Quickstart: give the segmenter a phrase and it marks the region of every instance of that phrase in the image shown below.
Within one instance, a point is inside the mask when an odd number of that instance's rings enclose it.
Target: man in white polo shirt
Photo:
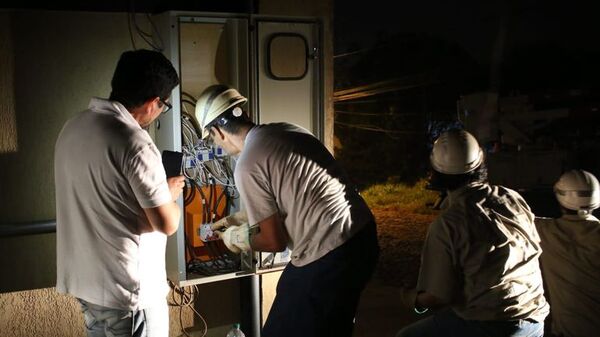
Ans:
[[[373,215],[362,198],[349,182],[340,166],[320,141],[303,128],[287,123],[255,125],[239,107],[247,101],[233,88],[223,85],[207,87],[196,104],[196,116],[203,130],[204,138],[210,133],[211,139],[231,155],[238,156],[234,176],[249,223],[259,231],[250,237],[248,224],[229,227],[222,236],[226,245],[234,252],[251,249],[259,251],[277,252],[289,247],[292,251],[291,261],[283,271],[277,287],[277,294],[261,335],[265,337],[296,336],[352,336],[353,320],[361,292],[374,271],[379,252]]]
[[[109,99],[92,98],[88,108],[67,121],[60,133],[55,146],[55,170],[57,229],[57,291],[75,296],[80,301],[85,320],[88,336],[133,336],[168,337],[168,309],[166,301],[168,290],[165,267],[165,254],[166,238],[177,230],[181,211],[175,201],[181,193],[184,183],[183,176],[167,179],[159,151],[145,129],[161,114],[168,110],[170,93],[179,83],[177,74],[170,62],[160,53],[146,49],[122,53],[111,81],[112,91]]]

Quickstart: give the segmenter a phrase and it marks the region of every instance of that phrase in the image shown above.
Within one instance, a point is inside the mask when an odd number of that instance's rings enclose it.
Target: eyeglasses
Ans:
[[[162,113],[166,113],[172,109],[172,105],[164,100],[160,98],[159,97],[159,101],[167,108],[163,108],[163,109]]]

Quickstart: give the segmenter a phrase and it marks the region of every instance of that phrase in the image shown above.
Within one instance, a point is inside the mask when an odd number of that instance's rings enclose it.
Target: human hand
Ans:
[[[425,292],[417,292],[416,288],[401,288],[401,301],[404,307],[415,313],[419,314],[423,314],[429,311],[429,306],[425,307],[423,302],[428,303],[427,299],[429,298],[433,299],[434,297]]]
[[[229,227],[223,232],[216,231],[217,235],[221,238],[228,249],[234,253],[238,254],[242,251],[250,251],[251,249],[249,239],[250,241],[249,232],[249,227],[248,223],[237,226],[233,226]]]
[[[167,178],[167,183],[172,196],[172,200],[175,201],[178,199],[182,192],[185,185],[185,178],[182,174],[181,176],[177,176],[169,178]]]
[[[248,223],[247,213],[242,210],[218,220],[211,225],[211,229],[214,231],[221,231],[226,229],[232,226],[239,226]]]
[[[415,307],[415,303],[417,295],[417,293],[416,288],[406,288],[404,287],[400,289],[400,299],[403,306],[408,309],[412,311]]]

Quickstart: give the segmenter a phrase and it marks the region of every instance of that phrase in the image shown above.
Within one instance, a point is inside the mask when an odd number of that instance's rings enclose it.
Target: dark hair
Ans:
[[[213,121],[208,124],[206,128],[212,131],[211,127],[215,126],[231,134],[238,134],[241,128],[248,126],[250,127],[255,125],[249,118],[245,112],[244,112],[239,116],[236,117],[233,113],[233,110],[240,105],[238,105],[229,109],[222,114]]]
[[[479,167],[472,171],[464,174],[444,174],[434,170],[432,171],[429,183],[431,189],[438,190],[446,190],[451,191],[471,183],[485,183],[488,179],[487,167],[484,161]]]
[[[159,52],[141,49],[122,53],[117,65],[111,82],[112,90],[109,99],[117,101],[124,105],[128,109],[140,106],[153,97],[159,97],[164,100],[168,98],[171,92],[179,83],[179,79],[175,69],[171,63],[164,55]]]

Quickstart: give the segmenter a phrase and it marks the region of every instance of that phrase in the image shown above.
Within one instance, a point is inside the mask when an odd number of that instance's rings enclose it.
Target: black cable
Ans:
[[[187,264],[187,270],[206,275],[211,275],[234,272],[238,269],[239,264],[235,256],[233,257],[225,251],[215,241],[208,241],[203,243],[208,252],[210,261],[205,261],[195,258]],[[213,218],[212,214],[217,215],[218,210],[218,206],[224,196],[228,202],[229,198],[225,188],[215,199],[216,193],[216,184],[213,178],[213,182],[206,186],[209,190],[208,198],[201,185],[194,181],[197,191],[202,201],[202,224],[212,223]],[[217,203],[213,204],[216,198]],[[227,209],[223,210],[225,214]]]
[[[128,28],[131,41],[133,50],[134,50],[138,49],[136,47],[134,38],[133,33],[131,27],[131,18],[129,13],[128,12],[127,18]]]
[[[214,214],[218,215],[219,220],[220,219],[225,217],[227,213],[229,205],[229,197],[226,192],[227,192],[227,190],[224,186],[218,198],[214,207]],[[220,204],[223,197],[225,197],[225,207],[220,217],[218,213],[218,208]],[[216,248],[219,252],[219,256],[228,256],[227,251],[224,251],[221,246],[217,245],[216,244]]]
[[[187,185],[188,184],[184,185],[184,205],[187,206],[192,202],[195,197],[196,193],[196,183],[193,179],[188,179],[189,184],[190,182],[190,186],[188,189]],[[185,191],[190,190],[189,193]]]
[[[180,326],[184,335],[190,337],[183,324],[183,318],[182,313],[184,308],[187,307],[195,313],[200,319],[203,323],[204,327],[201,337],[207,336],[206,335],[208,328],[206,321],[202,315],[197,311],[194,308],[195,299],[197,298],[198,289],[197,285],[189,286],[189,290],[186,290],[186,287],[180,287],[176,285],[170,280],[168,280],[169,287],[172,289],[171,294],[171,300],[168,304],[169,306],[178,307],[179,309],[179,314]],[[179,300],[176,299],[176,295],[179,295]]]
[[[196,105],[196,103],[186,99],[182,99],[182,101],[181,99],[182,103],[186,103],[191,105],[195,107]]]
[[[185,96],[190,99],[194,102],[198,101],[197,100],[197,98],[196,98],[192,95],[186,92],[182,92],[184,91],[181,92],[182,96]],[[195,106],[195,103],[194,104]]]
[[[146,13],[147,18],[150,23],[151,27],[153,31],[156,35],[157,36],[160,43],[159,49],[157,50],[162,52],[164,49],[164,43],[161,36],[158,31],[153,21],[150,16],[150,14]]]
[[[206,218],[206,214],[205,210],[206,206],[206,196],[202,188],[202,186],[198,186],[198,191],[200,195],[202,202],[202,224],[203,224],[207,223]]]
[[[219,204],[220,204],[223,197],[226,196],[226,189],[224,186],[221,192],[217,198],[213,210],[213,212],[219,219],[224,217],[227,211],[226,207],[222,213],[219,217],[218,210]]]
[[[213,221],[214,217],[211,216],[212,204],[214,198],[214,194],[216,189],[216,186],[214,182],[212,184],[208,185],[209,189],[209,196],[208,201],[206,205],[207,214],[208,216],[208,221],[205,223],[213,223]],[[217,254],[214,248],[214,243],[211,241],[206,242],[208,250],[209,249],[212,254],[215,261],[217,264],[221,261],[217,262],[219,259],[219,254]]]
[[[205,266],[204,267],[204,262],[196,256],[193,245],[191,244],[188,236],[187,235],[187,231],[184,230],[184,241],[192,259],[186,264],[186,270],[209,276],[216,274]],[[200,187],[196,188],[196,182],[192,180],[192,187],[195,191],[197,189],[201,191]],[[204,209],[204,204],[203,207]]]
[[[134,26],[136,32],[153,50],[161,52],[163,51],[163,46],[162,39],[148,13],[146,13],[146,16],[151,25],[151,27],[158,37],[161,42],[161,47],[157,46],[152,39],[153,39],[153,35],[142,30],[137,23],[136,17],[135,6],[135,2],[132,0],[130,3],[130,9],[128,15],[128,23],[129,21],[129,15]]]
[[[202,215],[202,224],[207,224],[210,220],[210,201],[212,198],[212,185],[209,185],[209,190],[210,194],[207,200],[206,195],[202,189],[203,188],[199,188],[200,195],[203,201],[202,208],[203,217]],[[211,260],[216,260],[218,258],[210,241],[205,242],[205,247],[208,249]]]

